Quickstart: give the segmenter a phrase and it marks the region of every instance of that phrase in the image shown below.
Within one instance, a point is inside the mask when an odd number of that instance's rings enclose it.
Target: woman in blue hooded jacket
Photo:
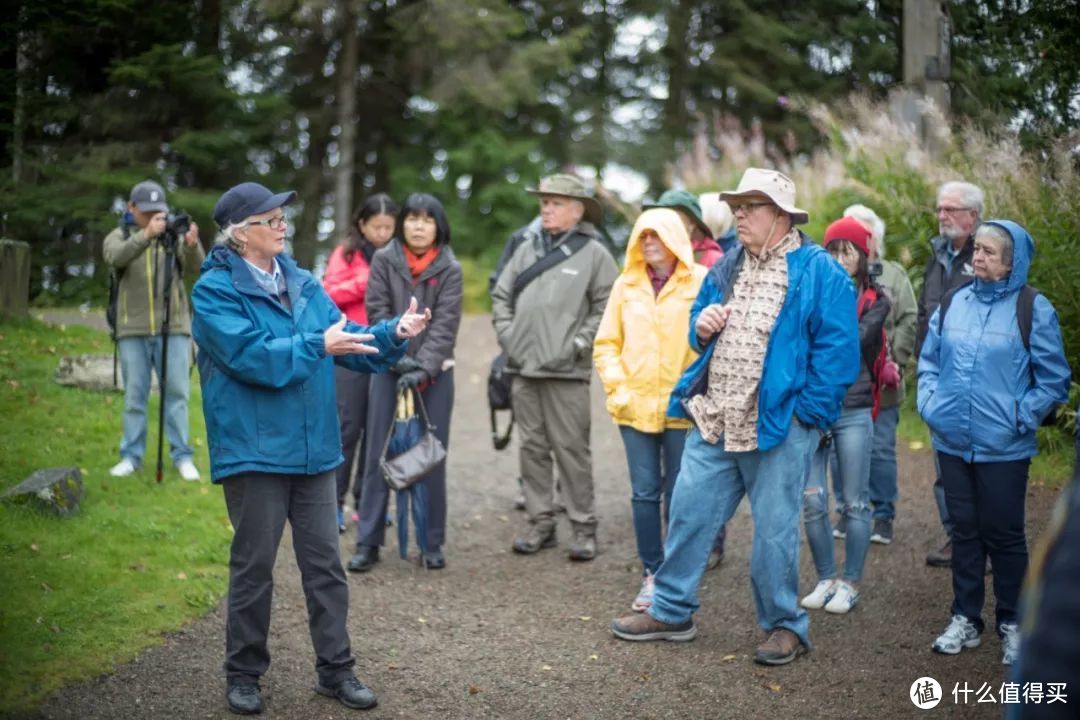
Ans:
[[[1003,664],[1012,664],[1018,652],[1017,602],[1028,559],[1024,522],[1026,487],[1031,457],[1036,454],[1036,428],[1056,406],[1066,401],[1071,377],[1057,316],[1048,298],[1036,294],[1031,306],[1029,337],[1020,327],[1027,324],[1021,302],[1035,245],[1030,235],[1018,223],[993,219],[980,226],[975,235],[973,264],[975,279],[946,296],[931,319],[918,364],[918,409],[931,431],[933,445],[940,463],[947,508],[954,521],[952,571],[954,597],[949,625],[932,645],[934,651],[951,655],[978,645],[983,628],[984,570],[987,554],[992,560],[997,629],[1002,641]]]

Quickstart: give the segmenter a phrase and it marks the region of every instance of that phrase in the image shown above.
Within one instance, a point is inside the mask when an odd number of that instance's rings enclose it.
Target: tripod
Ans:
[[[177,263],[176,250],[179,239],[173,230],[167,228],[162,235],[163,245],[165,252],[165,265],[162,285],[163,289],[164,307],[161,337],[162,338],[161,365],[159,376],[160,401],[159,406],[159,431],[157,453],[156,476],[156,482],[161,484],[163,473],[163,444],[165,433],[165,412],[166,408],[169,346],[169,329],[171,318],[171,292],[174,270]]]

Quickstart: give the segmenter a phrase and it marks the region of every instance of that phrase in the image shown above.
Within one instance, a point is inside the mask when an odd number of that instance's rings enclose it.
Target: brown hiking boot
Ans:
[[[952,539],[946,541],[944,545],[939,550],[931,551],[926,557],[926,565],[933,567],[947,568],[951,567],[952,551]]]
[[[679,624],[670,624],[659,621],[653,618],[647,613],[636,613],[614,620],[611,625],[611,631],[617,637],[624,640],[637,641],[665,640],[679,642],[692,640],[696,635],[696,627],[691,619]]]
[[[582,530],[575,530],[574,537],[569,550],[569,559],[573,561],[590,561],[595,558],[597,551],[596,541],[595,536],[589,532]]]
[[[770,632],[766,641],[757,648],[755,652],[754,661],[760,664],[769,665],[784,665],[791,662],[806,649],[796,634],[789,630],[782,628],[778,628]]]
[[[555,547],[557,543],[554,526],[550,526],[530,523],[522,534],[515,538],[512,545],[513,551],[520,554],[534,554],[540,550]]]

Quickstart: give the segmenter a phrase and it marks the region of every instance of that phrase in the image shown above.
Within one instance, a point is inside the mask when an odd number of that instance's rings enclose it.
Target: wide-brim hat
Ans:
[[[808,223],[809,217],[808,212],[795,206],[796,191],[794,182],[787,176],[779,171],[757,168],[748,168],[741,178],[737,189],[730,191],[722,191],[719,195],[721,200],[728,202],[737,201],[756,196],[764,196],[790,216],[793,225]]]
[[[528,193],[542,196],[546,195],[566,197],[581,201],[585,207],[584,219],[594,225],[599,226],[603,225],[603,209],[601,205],[588,191],[583,180],[573,174],[556,174],[542,178],[537,188],[525,188]]]
[[[684,211],[689,214],[695,225],[707,236],[713,237],[714,233],[703,217],[702,209],[697,197],[685,190],[677,189],[664,192],[655,203],[643,204],[642,209],[667,208]]]

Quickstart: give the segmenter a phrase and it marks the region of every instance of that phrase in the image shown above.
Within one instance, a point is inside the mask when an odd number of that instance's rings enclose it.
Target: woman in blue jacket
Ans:
[[[1036,455],[1036,429],[1055,406],[1066,401],[1070,378],[1057,314],[1045,296],[1035,295],[1028,319],[1020,308],[1034,248],[1032,237],[1017,223],[991,219],[975,233],[973,265],[975,280],[946,296],[932,318],[918,364],[918,410],[931,430],[933,445],[940,463],[947,508],[954,521],[952,570],[954,597],[950,623],[931,649],[949,655],[978,646],[983,628],[984,570],[987,554],[992,560],[997,629],[1002,641],[1003,664],[1012,664],[1018,654],[1017,601],[1028,558],[1024,524],[1026,487],[1031,456]],[[1029,337],[1020,327],[1030,319]]]
[[[414,313],[415,305],[402,315],[366,328],[347,321],[317,281],[283,252],[287,221],[281,209],[295,198],[293,191],[275,194],[257,183],[244,183],[226,191],[214,208],[214,219],[225,232],[225,243],[213,248],[193,289],[193,336],[196,341],[213,482],[222,484],[230,521],[235,531],[231,548],[226,630],[227,701],[232,712],[251,715],[263,709],[258,681],[271,661],[267,647],[273,585],[272,570],[286,519],[290,521],[309,614],[309,623],[316,653],[317,691],[355,709],[375,706],[375,695],[355,678],[347,628],[348,586],[338,554],[336,468],[343,460],[335,400],[334,363],[362,372],[379,372],[401,358],[410,339],[425,329],[427,316]]]

